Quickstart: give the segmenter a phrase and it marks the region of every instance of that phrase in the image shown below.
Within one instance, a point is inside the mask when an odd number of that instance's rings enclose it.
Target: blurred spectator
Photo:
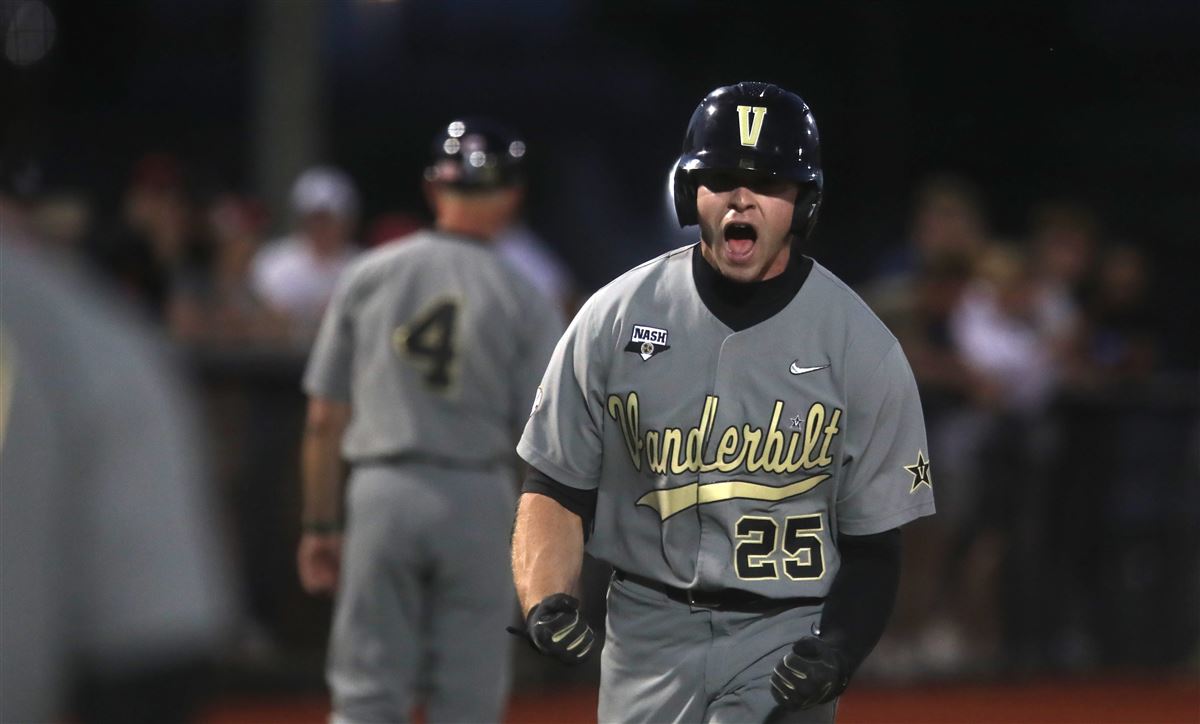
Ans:
[[[952,336],[965,363],[979,374],[975,395],[980,401],[1004,409],[1035,412],[1045,407],[1057,381],[1064,337],[1069,331],[1059,309],[1048,300],[1025,255],[1013,247],[999,245],[985,251],[977,267],[978,278],[964,295],[951,321]]]
[[[572,319],[576,304],[576,291],[571,273],[550,247],[525,224],[519,222],[502,231],[493,242],[499,255],[547,298],[555,301],[567,319]]]
[[[358,251],[351,237],[358,215],[358,197],[352,181],[345,173],[330,167],[314,167],[300,175],[293,186],[291,199],[298,226],[292,234],[276,240],[259,251],[253,262],[252,278],[254,290],[270,309],[287,319],[294,337],[299,341],[307,340],[315,334],[325,307],[343,270]]]
[[[946,174],[932,177],[926,180],[917,192],[910,230],[910,243],[883,258],[878,270],[878,276],[883,279],[912,276],[927,260],[950,257],[972,259],[981,251],[987,238],[987,230],[982,203],[977,191],[970,182],[962,178]]]
[[[419,230],[425,226],[425,222],[417,215],[404,212],[388,212],[380,215],[373,219],[365,236],[368,248],[373,248],[391,242],[400,240]]]
[[[198,237],[197,220],[182,166],[175,157],[164,154],[149,154],[136,164],[124,198],[122,219],[115,230],[102,235],[95,251],[99,268],[113,280],[121,292],[157,320],[165,320],[171,288],[176,277],[203,262],[204,245]]]
[[[1096,253],[1099,242],[1099,229],[1097,220],[1087,208],[1075,204],[1058,202],[1041,205],[1033,214],[1031,236],[1034,249],[1034,268],[1039,280],[1040,307],[1046,320],[1058,329],[1059,352],[1064,355],[1063,383],[1069,385],[1079,382],[1088,374],[1081,349],[1082,319],[1081,304],[1094,271]]]
[[[916,194],[907,245],[882,260],[879,276],[862,290],[865,298],[902,343],[921,390],[931,450],[940,479],[949,483],[935,487],[939,515],[915,524],[913,535],[905,537],[905,578],[900,590],[893,632],[880,643],[873,664],[889,672],[928,673],[959,671],[990,656],[992,635],[965,621],[966,612],[977,608],[989,597],[976,582],[957,575],[963,566],[954,558],[957,543],[974,524],[975,488],[961,483],[969,459],[959,455],[956,437],[965,428],[960,413],[979,387],[979,373],[964,360],[955,332],[953,320],[972,284],[976,259],[985,247],[987,231],[981,202],[973,186],[962,178],[946,175],[929,178]],[[988,569],[987,556],[976,555],[976,569]]]
[[[191,414],[164,359],[164,349],[129,322],[82,278],[38,263],[28,250],[0,242],[0,524],[0,721],[182,721],[193,713],[207,659],[225,631],[233,603]]]
[[[281,340],[286,334],[286,320],[269,309],[258,297],[251,285],[251,266],[259,247],[260,235],[266,218],[261,204],[226,193],[213,201],[207,213],[207,237],[212,244],[211,263],[205,269],[195,269],[180,278],[171,296],[169,319],[173,336],[182,341],[216,343]]]
[[[861,293],[872,308],[890,327],[897,323],[903,327],[916,310],[922,277],[944,276],[949,269],[969,267],[983,248],[987,238],[987,230],[981,203],[973,186],[964,179],[947,175],[933,177],[925,182],[916,195],[907,244],[882,256],[875,278],[866,284]],[[914,360],[914,372],[920,382],[921,374]]]
[[[1056,392],[1073,328],[1071,317],[1063,314],[1022,250],[998,243],[984,252],[977,265],[977,277],[963,297],[951,321],[952,336],[962,358],[975,377],[972,405],[948,416],[940,438],[944,470],[953,475],[962,516],[958,520],[956,557],[951,562],[952,578],[961,581],[963,632],[973,639],[976,650],[991,655],[1002,640],[1006,665],[1033,669],[1043,664],[1051,628],[1042,610],[1047,583],[1044,559],[1051,526],[1047,518],[1051,489],[1047,468],[1054,424],[1047,413]]]
[[[55,193],[39,200],[32,210],[30,224],[39,239],[64,257],[79,260],[83,254],[83,245],[90,231],[93,220],[91,207],[87,199],[81,195],[72,193]]]
[[[1151,300],[1148,264],[1143,254],[1132,246],[1118,246],[1105,252],[1100,263],[1095,284],[1086,304],[1086,327],[1083,345],[1085,371],[1083,380],[1090,386],[1145,380],[1153,370],[1158,356],[1158,341],[1155,334],[1158,324]]]
[[[1099,240],[1099,228],[1097,220],[1089,210],[1080,205],[1065,203],[1053,203],[1040,206],[1033,214],[1031,235],[1035,251],[1035,267],[1049,293],[1064,303],[1074,303],[1081,299],[1085,285],[1093,269]]]
[[[955,404],[965,397],[973,379],[967,366],[962,362],[951,334],[951,318],[972,278],[972,269],[968,258],[946,256],[929,260],[922,265],[912,280],[909,294],[903,299],[894,299],[885,321],[903,345],[918,382],[923,388],[923,405],[929,407],[931,394],[940,398],[946,396],[951,404]]]

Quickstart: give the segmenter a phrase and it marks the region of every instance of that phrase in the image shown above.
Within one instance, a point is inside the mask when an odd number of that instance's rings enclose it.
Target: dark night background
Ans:
[[[873,254],[899,241],[914,185],[930,172],[959,171],[981,186],[996,230],[1011,237],[1024,231],[1028,207],[1039,198],[1072,198],[1094,205],[1112,235],[1143,247],[1167,268],[1198,245],[1189,212],[1200,193],[1200,96],[1194,86],[1200,64],[1200,6],[1190,2],[924,3],[617,2],[330,3],[321,32],[324,67],[324,157],[349,169],[364,187],[366,212],[422,208],[417,181],[429,138],[445,117],[460,112],[495,113],[525,131],[536,154],[531,218],[592,288],[667,245],[663,185],[692,108],[711,87],[743,79],[773,80],[802,94],[814,109],[822,134],[828,194],[813,252],[851,282],[871,274]],[[7,145],[43,158],[50,184],[103,190],[99,202],[113,205],[134,157],[148,150],[172,150],[193,162],[216,183],[248,186],[255,51],[253,4],[229,0],[58,2],[59,38],[51,59],[23,73],[5,67]],[[1182,277],[1161,290],[1180,305]]]

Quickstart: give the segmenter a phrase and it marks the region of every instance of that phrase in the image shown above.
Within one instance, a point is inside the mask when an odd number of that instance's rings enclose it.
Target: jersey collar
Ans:
[[[801,254],[793,247],[788,265],[782,273],[770,279],[757,282],[735,282],[723,276],[704,259],[699,241],[692,250],[692,275],[698,293],[703,303],[716,318],[735,331],[741,331],[768,319],[786,307],[800,290],[812,269],[813,260]]]

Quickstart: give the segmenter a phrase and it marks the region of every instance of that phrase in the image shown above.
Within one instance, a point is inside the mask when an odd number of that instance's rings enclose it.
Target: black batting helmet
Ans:
[[[425,178],[431,182],[444,184],[464,190],[484,190],[518,184],[523,180],[523,161],[526,150],[525,143],[516,133],[497,122],[480,118],[462,118],[451,121],[434,139],[432,161],[425,171]]]
[[[715,89],[706,96],[693,113],[688,126],[673,182],[676,212],[681,226],[698,224],[695,172],[705,170],[751,170],[794,181],[802,186],[793,218],[792,231],[804,238],[810,233],[815,223],[822,196],[823,174],[821,169],[819,137],[815,120],[806,103],[798,96],[775,85],[759,82],[742,82]]]

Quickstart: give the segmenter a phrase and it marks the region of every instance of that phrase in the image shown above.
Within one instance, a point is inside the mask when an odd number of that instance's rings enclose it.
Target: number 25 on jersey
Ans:
[[[824,556],[820,534],[823,530],[821,514],[798,516],[788,516],[784,521],[782,541],[779,540],[779,526],[774,518],[748,515],[736,520],[734,533],[737,540],[734,557],[735,570],[739,578],[745,580],[778,580],[780,563],[785,575],[793,581],[818,580],[824,575]],[[777,549],[782,551],[782,561],[774,560]]]

